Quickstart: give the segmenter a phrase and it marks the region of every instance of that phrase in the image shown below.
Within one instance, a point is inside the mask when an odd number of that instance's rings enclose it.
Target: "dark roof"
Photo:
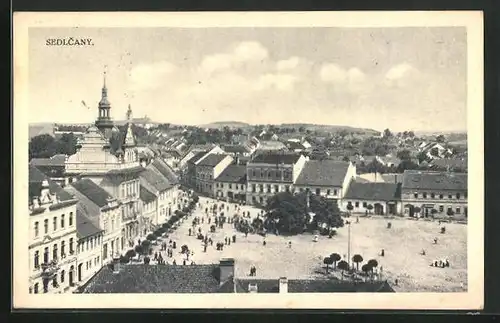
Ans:
[[[65,165],[66,155],[62,154],[58,154],[48,158],[34,158],[30,160],[30,165],[37,166],[55,166],[64,167]]]
[[[90,281],[81,288],[80,293],[216,293],[219,289],[219,270],[218,265],[158,265],[128,264],[122,266],[119,273],[114,274],[112,269],[108,266],[104,266]]]
[[[47,180],[49,184],[49,190],[51,194],[56,194],[57,198],[61,201],[66,201],[74,199],[73,195],[67,192],[59,185],[53,181],[41,171],[37,167],[30,165],[29,168],[29,197],[31,202],[32,198],[36,196],[40,196],[40,194],[42,187],[42,181]]]
[[[83,238],[92,236],[104,231],[104,230],[100,229],[93,224],[84,214],[82,210],[78,207],[76,213],[77,235],[78,239],[82,239]]]
[[[290,149],[294,150],[299,149],[305,149],[305,148],[302,144],[302,143],[294,141],[288,141],[286,144],[286,146]]]
[[[254,163],[277,164],[295,164],[299,159],[301,155],[297,154],[274,153],[261,153],[257,155],[248,163],[254,164]]]
[[[155,170],[148,166],[142,173],[141,171],[140,177],[142,178],[150,184],[157,190],[160,192],[162,192],[172,187],[172,186],[160,173],[155,171]]]
[[[228,156],[229,155],[221,154],[211,154],[209,155],[198,163],[198,166],[204,166],[213,167],[217,166],[220,162]]]
[[[403,174],[381,174],[382,179],[387,183],[402,183],[403,179]]]
[[[156,195],[151,192],[145,187],[141,185],[140,188],[140,199],[144,202],[148,203],[153,201],[156,199]]]
[[[249,152],[249,148],[242,145],[228,145],[224,146],[223,150],[228,153],[245,153]]]
[[[366,183],[352,182],[349,187],[344,197],[346,199],[356,199],[378,201],[392,201],[401,197],[401,184],[372,182]]]
[[[349,166],[348,162],[337,161],[333,160],[308,160],[305,164],[296,181],[296,185],[337,186],[342,186]]]
[[[104,207],[108,205],[108,200],[113,199],[113,197],[105,190],[89,179],[84,178],[70,184],[71,186],[98,206],[99,207]]]
[[[236,165],[232,164],[234,165],[230,165],[224,169],[222,173],[217,177],[216,181],[222,182],[241,183],[245,183],[246,181],[246,166],[242,165]]]
[[[201,151],[203,152],[198,152],[192,157],[187,161],[190,163],[195,163],[208,153],[208,151]]]
[[[170,166],[166,164],[163,160],[162,160],[158,158],[153,160],[151,164],[152,164],[154,168],[158,170],[170,183],[170,184],[174,185],[179,183],[179,181],[178,177]]]
[[[467,174],[463,173],[457,173],[422,171],[413,171],[405,170],[403,178],[403,189],[420,189],[443,190],[467,190]]]
[[[444,158],[446,159],[435,159],[431,161],[431,166],[435,166],[437,167],[446,169],[447,168],[453,169],[456,168],[466,170],[468,167],[467,159],[453,158],[449,158],[451,159]]]
[[[346,281],[319,279],[288,279],[288,293],[331,293],[354,292],[395,292],[386,281],[380,282],[363,282],[355,283]],[[237,282],[237,291],[239,292],[248,293],[248,287],[250,283],[257,284],[257,293],[279,293],[279,279],[244,279],[242,280],[238,279]],[[241,286],[241,290],[238,286]]]

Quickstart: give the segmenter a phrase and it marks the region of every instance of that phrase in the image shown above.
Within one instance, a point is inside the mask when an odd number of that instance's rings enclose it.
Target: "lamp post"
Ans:
[[[346,223],[348,226],[348,268],[350,271],[351,265],[350,249],[351,241],[351,221],[346,221]]]

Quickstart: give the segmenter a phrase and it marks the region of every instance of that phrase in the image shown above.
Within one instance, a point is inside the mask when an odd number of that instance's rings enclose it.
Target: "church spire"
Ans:
[[[132,111],[131,106],[129,103],[128,108],[126,115],[126,119],[129,121],[131,121],[132,117]]]
[[[113,122],[111,118],[110,112],[111,106],[110,102],[108,100],[108,95],[106,83],[106,76],[107,72],[105,65],[103,75],[103,85],[102,89],[101,98],[98,105],[98,117],[95,124],[104,134],[110,132],[113,126]]]

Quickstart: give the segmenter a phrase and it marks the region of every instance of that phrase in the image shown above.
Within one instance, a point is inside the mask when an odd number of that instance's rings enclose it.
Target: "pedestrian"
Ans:
[[[438,240],[438,238],[434,238],[433,242],[434,240],[434,244],[437,244]]]
[[[202,225],[204,222],[204,218],[202,218]]]
[[[232,238],[234,244],[236,241],[236,235],[233,235]]]
[[[291,248],[292,244],[292,243],[290,240],[288,244],[289,248]]]
[[[383,249],[381,249],[381,254],[380,254],[382,257],[385,256],[385,250]]]
[[[172,263],[172,265],[176,265],[176,260],[174,259]]]
[[[192,232],[191,228],[190,227],[188,230],[189,234],[190,237]]]
[[[225,243],[227,246],[227,237],[225,237]]]
[[[398,279],[395,279],[395,285],[398,286]]]
[[[205,242],[204,247],[204,251],[206,254],[207,250],[207,245]]]
[[[231,239],[228,239],[228,246],[231,245]]]
[[[186,265],[186,259],[183,260],[183,265]]]
[[[264,238],[263,242],[263,246],[266,246],[266,240]]]

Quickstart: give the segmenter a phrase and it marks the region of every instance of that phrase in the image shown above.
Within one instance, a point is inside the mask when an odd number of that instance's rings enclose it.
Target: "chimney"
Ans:
[[[117,251],[114,256],[112,260],[112,266],[113,274],[117,274],[120,273],[122,264],[121,264],[120,260],[120,256]]]
[[[229,278],[234,277],[235,262],[234,258],[224,258],[220,260],[219,269],[219,281],[220,285],[224,284]]]
[[[285,277],[280,277],[279,282],[279,293],[288,293],[288,279]]]
[[[251,293],[258,293],[258,287],[257,283],[249,283],[248,288],[248,292]]]

